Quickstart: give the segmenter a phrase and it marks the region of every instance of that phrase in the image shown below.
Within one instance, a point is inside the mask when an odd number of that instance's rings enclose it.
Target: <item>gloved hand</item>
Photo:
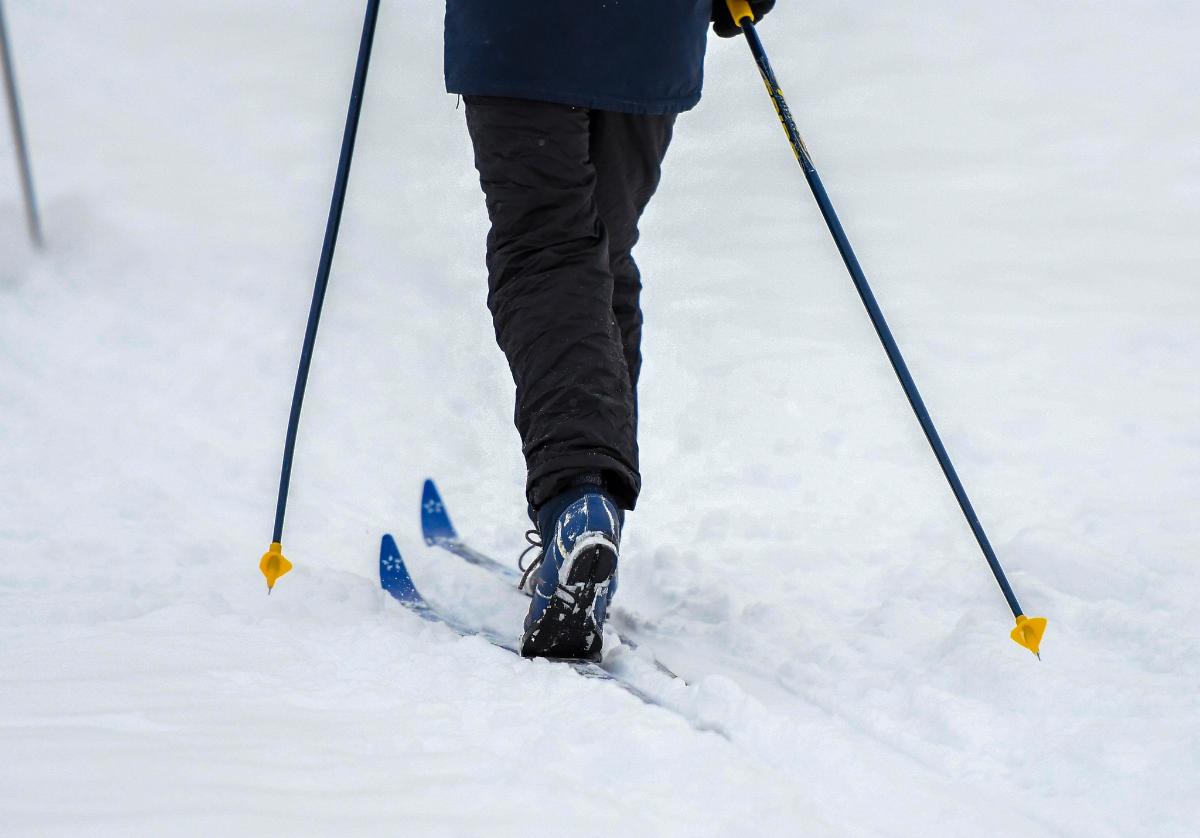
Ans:
[[[727,4],[726,0],[714,0],[713,5],[712,19],[714,32],[719,36],[725,38],[735,37],[741,33],[741,29],[733,20]],[[758,23],[762,17],[772,10],[775,4],[775,0],[748,0],[753,14],[753,22]]]

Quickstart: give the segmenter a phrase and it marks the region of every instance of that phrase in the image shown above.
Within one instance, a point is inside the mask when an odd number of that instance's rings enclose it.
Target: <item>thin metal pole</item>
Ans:
[[[856,257],[787,106],[760,39],[750,19],[743,19],[741,24],[749,46],[785,131],[834,240],[900,383],[968,523],[1015,617],[1021,617],[1023,612],[950,459]]]
[[[27,224],[31,241],[37,249],[41,249],[44,243],[34,187],[29,151],[25,135],[7,27],[5,20],[2,0],[0,0],[0,62],[3,66],[8,110],[24,198]]]
[[[281,542],[293,457],[300,414],[319,321],[327,286],[343,208],[379,7],[379,0],[368,0],[334,188],[294,391],[285,444],[272,542]]]

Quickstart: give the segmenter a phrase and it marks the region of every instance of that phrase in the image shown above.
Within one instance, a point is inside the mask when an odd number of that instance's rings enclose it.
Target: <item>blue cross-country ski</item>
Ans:
[[[381,540],[379,564],[381,587],[405,607],[425,620],[443,625],[464,637],[481,637],[497,647],[515,655],[520,654],[516,643],[486,629],[470,626],[440,611],[426,599],[417,588],[392,535],[386,533]],[[599,664],[587,661],[560,661],[585,677],[608,682],[620,687],[645,703],[670,709],[661,698],[653,695],[621,675],[609,671]],[[668,683],[683,684],[673,676]]]
[[[433,480],[428,478],[424,484],[421,503],[421,526],[426,545],[438,547],[451,553],[471,564],[486,570],[512,585],[517,591],[522,574],[512,565],[502,563],[471,547],[461,539],[450,518],[444,502]],[[633,637],[628,625],[631,621],[617,608],[610,610],[610,622],[621,644],[633,651],[639,649],[639,642]],[[674,678],[679,677],[654,656],[653,665],[661,672]]]

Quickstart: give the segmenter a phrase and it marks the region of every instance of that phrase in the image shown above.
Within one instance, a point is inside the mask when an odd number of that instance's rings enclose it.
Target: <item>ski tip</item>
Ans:
[[[424,539],[427,545],[433,545],[442,541],[457,541],[458,537],[455,529],[451,522],[437,487],[432,479],[427,479],[424,484],[421,505],[421,522]]]
[[[421,599],[392,534],[384,534],[381,541],[379,568],[381,587],[400,601],[416,601]]]

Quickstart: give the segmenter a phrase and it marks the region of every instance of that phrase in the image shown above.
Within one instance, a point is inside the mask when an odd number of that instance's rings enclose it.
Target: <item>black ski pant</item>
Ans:
[[[585,475],[600,472],[607,490],[622,508],[633,509],[641,486],[638,461],[636,388],[641,364],[640,274],[631,252],[638,238],[638,220],[659,183],[661,163],[672,135],[675,115],[632,115],[528,100],[467,96],[466,119],[491,225],[487,241],[488,301],[499,346],[505,352],[516,386],[515,422],[521,437],[528,471],[526,493],[533,511]]]

